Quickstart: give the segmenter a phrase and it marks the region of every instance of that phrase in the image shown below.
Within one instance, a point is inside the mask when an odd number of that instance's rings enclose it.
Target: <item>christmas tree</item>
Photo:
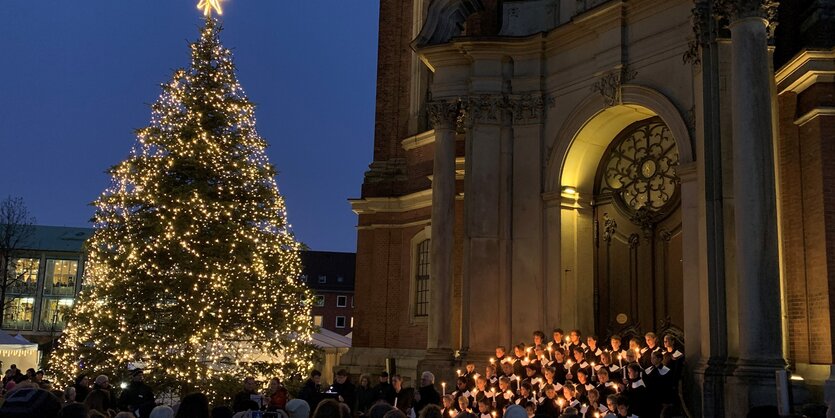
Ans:
[[[254,108],[237,82],[231,52],[220,44],[218,21],[207,16],[199,41],[191,44],[191,68],[177,70],[153,107],[150,126],[137,130],[137,143],[127,159],[109,170],[114,183],[95,201],[95,232],[88,244],[88,260],[82,290],[50,366],[64,382],[83,371],[119,378],[135,367],[143,367],[148,381],[171,390],[199,390],[213,396],[224,383],[250,374],[273,377],[305,372],[311,368],[315,351],[309,343],[313,329],[310,313],[312,295],[298,279],[300,268],[298,245],[289,230],[284,204],[275,180],[276,172],[265,155],[266,142],[256,133]]]

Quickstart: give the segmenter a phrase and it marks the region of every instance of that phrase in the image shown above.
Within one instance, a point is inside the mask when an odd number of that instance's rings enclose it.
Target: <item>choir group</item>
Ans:
[[[490,358],[484,374],[477,373],[474,362],[467,363],[466,370],[458,370],[456,384],[447,391],[446,383],[442,382],[443,417],[456,417],[463,412],[474,414],[479,418],[501,418],[506,408],[514,404],[524,407],[528,412],[529,417],[556,418],[564,414],[596,418],[633,416],[643,418],[680,416],[683,412],[679,388],[685,358],[672,335],[664,335],[661,345],[655,333],[647,333],[642,342],[638,337],[623,342],[620,336],[614,335],[606,342],[600,342],[594,335],[583,338],[579,330],[572,330],[566,336],[562,329],[555,329],[549,342],[542,331],[534,331],[532,344],[521,343],[513,347],[511,353],[503,346],[495,347],[495,358]]]

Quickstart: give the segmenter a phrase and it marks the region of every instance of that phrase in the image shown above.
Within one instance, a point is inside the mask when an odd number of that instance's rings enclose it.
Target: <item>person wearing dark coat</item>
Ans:
[[[76,399],[81,402],[85,401],[84,400],[91,391],[89,384],[89,377],[85,374],[81,374],[76,377],[75,383],[73,386],[76,390]]]
[[[138,411],[137,416],[141,418],[147,417],[155,405],[155,399],[151,387],[144,383],[144,377],[142,369],[135,369],[131,371],[131,381],[121,393],[118,400],[119,409],[136,413]]]
[[[356,388],[356,407],[351,409],[358,413],[365,415],[375,400],[375,395],[374,388],[371,387],[370,382],[370,378],[367,374],[363,374],[360,378],[359,383]]]
[[[374,401],[383,400],[391,405],[393,405],[395,395],[393,386],[389,381],[389,377],[388,372],[384,371],[380,373],[379,379],[379,383],[373,388],[374,396]]]
[[[335,383],[331,385],[329,392],[336,393],[338,401],[343,403],[351,408],[355,408],[356,396],[356,389],[353,383],[350,382],[347,370],[341,368],[336,374]]]
[[[320,382],[321,378],[321,372],[315,369],[311,371],[310,378],[305,383],[299,393],[298,398],[305,401],[314,408],[322,399]]]
[[[256,382],[254,377],[248,375],[243,382],[243,389],[234,396],[232,407],[235,413],[249,410],[251,406],[251,402],[255,402],[252,397],[258,395],[256,388]],[[257,402],[260,407],[260,403]]]
[[[421,374],[420,386],[415,397],[416,401],[414,405],[414,411],[416,415],[419,415],[421,410],[428,405],[436,405],[440,406],[441,402],[440,395],[434,387],[435,376],[430,372],[426,371]]]
[[[404,388],[402,385],[402,378],[399,374],[392,376],[392,384],[394,391],[394,399],[393,406],[408,416],[409,416],[409,411],[413,406],[414,402],[415,392],[413,388]]]

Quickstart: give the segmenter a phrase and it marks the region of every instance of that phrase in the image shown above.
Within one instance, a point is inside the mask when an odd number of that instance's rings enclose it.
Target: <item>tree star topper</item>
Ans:
[[[200,0],[200,1],[197,7],[198,9],[202,9],[205,16],[210,17],[214,8],[218,15],[222,15],[222,9],[220,4],[221,0]]]

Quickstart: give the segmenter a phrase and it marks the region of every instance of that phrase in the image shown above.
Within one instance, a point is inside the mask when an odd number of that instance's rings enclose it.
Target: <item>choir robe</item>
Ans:
[[[471,372],[473,373],[467,372],[462,375],[467,379],[467,389],[471,389],[475,387],[475,383],[476,375],[479,375],[475,371]]]
[[[525,364],[528,364],[526,360],[523,365],[523,358],[514,358],[513,365],[513,373],[518,376],[524,376],[525,374]]]
[[[670,405],[675,404],[677,397],[677,386],[674,374],[672,370],[666,366],[659,368],[653,367],[645,370],[645,374],[644,381],[651,396],[659,405],[665,404]]]
[[[593,349],[590,348],[586,351],[585,356],[586,361],[590,363],[600,363],[600,357],[603,353],[603,350],[598,346]]]
[[[595,413],[598,413],[600,417],[605,416],[608,409],[605,405],[600,405],[599,402],[597,407],[590,405],[585,406],[580,408],[580,416],[584,418],[595,418]]]
[[[680,379],[683,372],[684,366],[684,354],[679,350],[675,350],[671,352],[667,351],[664,352],[664,357],[663,364],[672,370],[677,381]]]
[[[472,405],[474,403],[472,395],[470,391],[465,389],[466,390],[457,390],[452,393],[453,399],[453,405],[459,405],[459,398],[462,397],[466,397],[468,400],[468,405]]]
[[[613,382],[609,381],[604,384],[602,383],[596,385],[595,387],[600,395],[600,400],[605,400],[607,396],[617,394],[617,390]]]
[[[652,408],[651,408],[648,389],[645,383],[642,379],[639,379],[627,385],[622,394],[628,398],[630,407],[629,412],[642,418],[647,418],[651,416]]]
[[[507,377],[510,379],[510,386],[511,390],[515,393],[517,393],[522,380],[518,375],[514,374],[510,376]]]
[[[566,375],[568,371],[566,368],[564,363],[559,363],[555,361],[552,365],[554,367],[555,371],[554,377],[554,381],[559,383],[564,384],[566,380]]]
[[[558,418],[561,412],[559,406],[557,402],[557,398],[551,399],[546,397],[538,406],[536,410],[535,414],[550,418]]]
[[[588,403],[588,391],[596,387],[592,384],[587,382],[586,384],[579,384],[575,385],[576,392],[575,397],[582,403]]]
[[[652,365],[651,358],[652,353],[658,351],[660,352],[661,348],[657,346],[651,349],[648,347],[643,347],[640,351],[640,356],[638,361],[642,369],[646,369]]]
[[[592,375],[590,363],[584,361],[580,363],[573,363],[570,368],[571,373],[573,382],[577,382],[577,371],[581,369],[585,370],[586,374],[590,378]]]
[[[532,394],[527,397],[523,397],[521,396],[517,397],[514,401],[514,403],[523,407],[529,402],[535,403],[535,400]]]
[[[502,415],[505,407],[514,403],[516,396],[512,392],[508,393],[507,391],[498,394],[495,399],[495,407],[501,416]]]
[[[586,343],[581,342],[578,344],[570,343],[567,347],[568,352],[566,352],[568,357],[573,358],[574,356],[573,352],[576,347],[580,347],[583,351],[584,354],[588,351],[588,347]]]

